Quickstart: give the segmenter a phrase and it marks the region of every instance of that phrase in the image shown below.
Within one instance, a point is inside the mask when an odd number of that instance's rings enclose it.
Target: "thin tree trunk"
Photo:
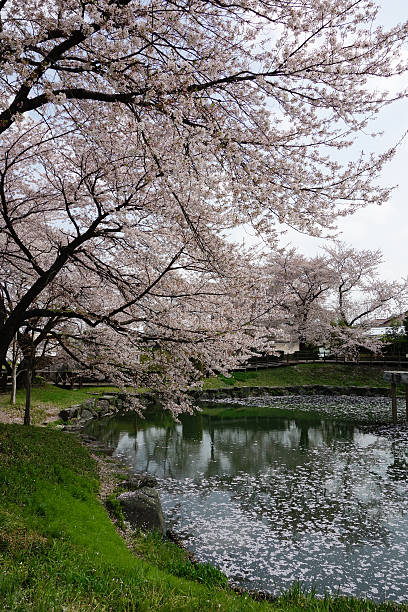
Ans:
[[[10,403],[15,406],[16,400],[16,395],[17,373],[17,359],[18,351],[17,340],[16,335],[13,340],[12,347],[12,360],[11,379],[11,383],[12,387],[11,388]]]
[[[17,375],[17,364],[13,362],[12,368],[11,381],[12,389],[11,387],[10,403],[15,406],[16,400],[16,395]]]
[[[25,404],[24,421],[24,425],[31,425],[31,392],[32,370],[32,358],[28,359],[27,358],[26,379],[26,399]]]

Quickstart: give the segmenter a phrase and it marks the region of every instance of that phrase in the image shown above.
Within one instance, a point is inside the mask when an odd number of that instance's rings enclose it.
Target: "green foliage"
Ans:
[[[405,355],[408,351],[408,319],[406,316],[403,321],[399,319],[393,319],[390,324],[391,330],[388,330],[383,338],[384,344],[383,351],[385,354],[396,355]],[[400,334],[400,328],[404,327],[404,332]]]
[[[111,493],[105,501],[105,505],[109,513],[116,521],[119,528],[124,529],[124,522],[125,518],[119,501],[115,493]]]
[[[37,375],[33,378],[32,382],[32,386],[35,387],[44,387],[46,383],[46,379],[43,376]]]
[[[161,534],[157,532],[147,533],[140,531],[134,536],[132,543],[132,548],[136,554],[141,555],[157,565],[168,573],[204,584],[209,587],[228,588],[228,579],[219,568],[214,567],[207,563],[202,563],[192,562],[189,557],[187,551],[168,540],[163,538]]]

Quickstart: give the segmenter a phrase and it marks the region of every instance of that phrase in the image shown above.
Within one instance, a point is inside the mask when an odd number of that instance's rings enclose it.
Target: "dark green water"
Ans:
[[[158,477],[162,502],[168,526],[176,531],[199,559],[218,565],[235,582],[248,587],[278,592],[298,580],[322,593],[326,591],[365,596],[378,600],[408,601],[408,505],[407,486],[408,444],[404,442],[362,432],[356,426],[306,414],[282,418],[275,409],[271,418],[249,418],[240,421],[220,420],[204,416],[184,417],[180,425],[164,419],[151,424],[143,423],[131,414],[105,422],[94,422],[87,430],[115,448],[115,454],[136,470],[146,471]]]

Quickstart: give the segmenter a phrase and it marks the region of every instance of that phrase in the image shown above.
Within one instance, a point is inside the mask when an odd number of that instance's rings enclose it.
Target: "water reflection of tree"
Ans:
[[[143,442],[136,450],[133,446],[131,451],[138,468],[164,476],[179,478],[199,476],[195,484],[204,498],[216,487],[229,493],[232,503],[238,504],[251,522],[255,516],[281,537],[295,537],[306,532],[334,535],[346,546],[361,544],[388,544],[387,516],[391,504],[404,504],[390,481],[407,479],[408,450],[397,444],[391,444],[379,438],[366,449],[356,450],[353,440],[355,428],[347,424],[317,418],[247,419],[238,423],[200,417],[195,420],[191,417],[180,426],[146,427],[141,431],[133,421],[127,424],[129,438]],[[371,469],[377,452],[386,452],[394,461],[381,472],[374,473]],[[111,427],[109,435],[112,441],[123,428],[123,424]]]
[[[231,492],[231,499],[253,520],[254,513],[262,521],[268,520],[271,530],[279,532],[279,536],[296,538],[298,534],[309,532],[335,535],[346,547],[364,544],[389,545],[389,532],[387,525],[389,502],[386,474],[369,474],[376,447],[367,449],[364,454],[354,452],[352,443],[353,429],[344,428],[341,448],[336,450],[334,443],[338,436],[337,427],[326,423],[322,428],[322,438],[326,443],[315,449],[313,459],[305,461],[303,453],[297,458],[295,467],[287,461],[271,471],[269,479],[261,478],[241,481],[238,489],[234,483],[234,476],[223,476],[217,480],[218,486]],[[201,488],[203,497],[210,492],[213,485],[209,482]],[[258,439],[258,448],[261,453],[266,449],[261,435]],[[361,498],[361,489],[369,487],[370,492]],[[305,426],[310,443],[310,426]],[[327,452],[327,446],[332,446],[330,459]],[[332,483],[331,491],[327,490],[327,481]],[[229,432],[228,441],[235,436]]]
[[[308,461],[307,453],[294,452],[294,450],[306,451],[321,445],[330,446],[333,440],[340,438],[351,440],[353,436],[353,427],[323,420],[319,417],[310,418],[306,420],[291,418],[269,420],[265,419],[248,419],[243,422],[231,423],[227,421],[209,419],[208,427],[214,440],[215,453],[218,457],[221,453],[229,461],[229,467],[228,472],[233,474],[239,471],[245,471],[250,474],[257,474],[262,466],[283,463],[290,469],[295,469],[298,465]],[[204,472],[207,476],[214,475],[214,465],[210,465]]]
[[[171,428],[175,428],[175,422],[164,413],[152,415],[147,414],[146,419],[140,417],[137,413],[129,411],[123,414],[118,414],[113,417],[89,421],[84,428],[84,433],[93,436],[110,447],[116,449],[120,438],[125,433],[129,434],[129,438],[136,437],[140,431],[154,427]]]

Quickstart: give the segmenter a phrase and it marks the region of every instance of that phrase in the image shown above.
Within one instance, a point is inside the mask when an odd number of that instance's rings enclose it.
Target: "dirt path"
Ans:
[[[24,416],[24,407],[20,405],[13,406],[9,404],[9,395],[2,393],[0,396],[0,423],[13,424],[22,424]],[[44,425],[50,422],[57,420],[61,407],[46,403],[39,405],[32,408],[32,424],[37,425]]]
[[[24,412],[23,409],[11,406],[6,409],[2,406],[0,406],[0,423],[12,424],[10,423],[22,424]]]

